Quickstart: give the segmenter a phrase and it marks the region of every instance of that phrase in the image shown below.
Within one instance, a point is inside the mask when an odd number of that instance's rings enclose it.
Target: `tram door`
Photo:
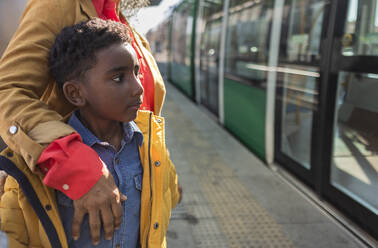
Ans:
[[[378,0],[290,0],[285,2],[282,22],[279,61],[277,71],[276,127],[277,125],[276,159],[310,186],[320,195],[334,204],[376,238],[378,237],[378,127]]]
[[[314,186],[314,179],[316,169],[312,159],[314,153],[313,138],[315,130],[316,117],[319,109],[319,92],[321,81],[321,67],[322,49],[321,42],[324,38],[327,25],[327,12],[329,8],[329,1],[325,0],[289,0],[285,2],[283,13],[277,72],[276,122],[276,141],[275,156],[279,163],[284,165],[311,186]]]
[[[349,0],[347,1],[336,1],[332,7],[336,10],[331,18],[335,20],[335,28],[330,33],[334,38],[331,47],[332,51],[330,69],[328,80],[329,84],[324,90],[328,92],[328,97],[324,97],[325,106],[330,106],[322,109],[323,118],[326,122],[325,129],[332,130],[332,135],[324,134],[321,142],[330,153],[324,156],[323,163],[330,164],[330,169],[323,174],[326,178],[325,195],[348,214],[353,217],[376,238],[378,238],[378,130],[378,19],[378,0]]]
[[[200,30],[199,32],[201,37],[200,46],[199,82],[200,84],[200,103],[216,115],[218,115],[218,98],[219,72],[220,46],[222,22],[223,1],[219,0],[213,1],[201,1],[200,12]]]

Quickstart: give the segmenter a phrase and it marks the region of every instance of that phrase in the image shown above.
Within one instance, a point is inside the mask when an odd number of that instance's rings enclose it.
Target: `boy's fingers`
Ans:
[[[72,225],[72,236],[74,240],[77,240],[80,236],[80,229],[84,215],[85,215],[85,213],[82,209],[78,208],[75,205],[74,214]]]
[[[107,240],[111,240],[113,236],[114,232],[114,221],[113,214],[110,208],[106,207],[106,208],[101,209],[101,214],[105,237]]]
[[[99,214],[100,214],[98,209],[94,209],[96,210],[89,210],[88,215],[89,213],[89,220],[90,232],[93,246],[94,245],[98,245],[100,241],[100,231],[101,225],[100,218]]]

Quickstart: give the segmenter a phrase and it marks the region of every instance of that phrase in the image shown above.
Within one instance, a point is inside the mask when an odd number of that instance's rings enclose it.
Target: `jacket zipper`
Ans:
[[[150,113],[149,118],[149,134],[148,153],[149,167],[150,191],[150,201],[149,205],[150,205],[148,213],[149,213],[148,220],[149,220],[148,224],[148,228],[146,238],[146,248],[148,248],[148,238],[150,230],[151,220],[152,201],[152,177],[151,172],[152,174],[151,167],[152,169],[151,162],[151,141],[152,117],[152,113]]]

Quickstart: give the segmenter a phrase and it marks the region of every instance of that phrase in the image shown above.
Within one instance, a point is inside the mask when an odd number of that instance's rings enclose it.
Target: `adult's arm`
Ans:
[[[78,211],[87,212],[96,220],[100,218],[99,212],[113,213],[101,217],[104,223],[121,223],[119,215],[114,213],[122,210],[119,193],[111,177],[104,177],[102,171],[106,171],[96,155],[86,159],[87,163],[81,163],[80,156],[76,156],[77,160],[71,158],[73,156],[65,156],[66,159],[58,160],[53,155],[44,153],[53,146],[60,146],[64,138],[72,136],[74,129],[63,122],[63,117],[60,113],[69,113],[72,108],[66,101],[64,105],[64,97],[57,95],[57,99],[51,99],[52,93],[55,89],[56,85],[49,76],[48,69],[48,54],[55,38],[62,28],[74,24],[76,16],[81,14],[78,1],[66,0],[30,0],[21,19],[19,27],[0,61],[0,135],[11,149],[22,156],[31,170],[36,173],[39,169],[37,161],[44,154],[44,158],[39,163],[51,165],[45,177],[53,179],[44,181],[47,185],[57,189],[70,196],[70,192],[80,191],[80,181],[71,185],[68,190],[64,190],[64,184],[53,185],[54,179],[59,178],[58,182],[65,182],[63,175],[68,179],[72,176],[69,172],[75,173],[75,176],[86,175],[88,171],[97,168],[98,173],[89,182],[91,190],[75,197],[81,203]],[[72,138],[68,150],[73,143],[86,149],[84,144]],[[112,234],[115,228],[109,225],[109,227],[105,226],[105,233]],[[97,199],[103,197],[101,204],[93,204],[93,199]],[[70,170],[78,166],[84,169],[80,170]],[[74,219],[75,224],[82,221]],[[58,164],[59,168],[51,168]],[[60,151],[64,154],[65,150]]]
[[[73,129],[62,121],[62,116],[55,110],[48,106],[47,101],[40,101],[52,92],[54,84],[49,76],[47,60],[50,48],[57,34],[63,27],[66,23],[63,22],[64,9],[61,9],[60,1],[38,0],[31,0],[28,3],[17,30],[4,54],[0,62],[0,135],[11,149],[22,156],[30,168],[34,173],[37,169],[36,165],[39,157],[46,145],[56,139],[74,133]]]

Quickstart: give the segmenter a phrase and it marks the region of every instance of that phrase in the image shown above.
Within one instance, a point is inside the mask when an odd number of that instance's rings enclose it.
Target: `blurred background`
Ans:
[[[192,101],[199,105],[222,126],[266,164],[276,164],[294,178],[305,185],[317,198],[330,204],[376,238],[378,228],[378,154],[378,134],[377,130],[378,118],[378,57],[378,2],[373,0],[323,1],[315,0],[196,0],[180,2],[163,22],[150,30],[147,35],[156,58],[167,79]]]
[[[165,116],[172,131],[167,130],[168,142],[173,148],[172,156],[181,175],[186,196],[183,203],[174,212],[168,236],[168,247],[377,247],[378,227],[378,0],[156,0],[130,20],[137,31],[146,36],[168,88]],[[18,24],[27,0],[0,0],[0,56],[4,50]],[[246,192],[232,203],[211,199],[218,191],[213,186],[231,179],[228,196],[225,190],[219,193],[219,198],[232,197],[235,192]],[[217,173],[212,186],[206,184],[210,176],[202,179],[201,174],[205,172]],[[190,162],[193,156],[184,155],[190,151],[205,159]],[[193,129],[184,129],[188,122],[193,122]],[[226,217],[229,212],[243,213]],[[265,214],[251,216],[252,211]],[[196,186],[192,182],[196,177],[199,181]],[[184,142],[185,131],[190,131]],[[193,141],[193,135],[198,135],[198,139]],[[236,206],[246,206],[243,211]],[[267,232],[276,233],[269,236]]]

